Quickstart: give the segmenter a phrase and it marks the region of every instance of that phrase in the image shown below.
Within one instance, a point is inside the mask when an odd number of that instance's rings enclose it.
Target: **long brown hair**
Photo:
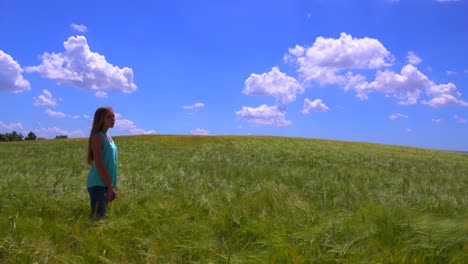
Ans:
[[[92,128],[90,134],[90,136],[88,142],[88,149],[87,162],[90,166],[92,164],[94,159],[91,144],[91,139],[94,134],[102,130],[102,128],[104,121],[105,115],[109,112],[113,112],[113,109],[110,107],[101,107],[96,110],[96,111],[94,115]]]

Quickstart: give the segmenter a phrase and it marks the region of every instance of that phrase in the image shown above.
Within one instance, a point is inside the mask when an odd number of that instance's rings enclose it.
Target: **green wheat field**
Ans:
[[[97,222],[89,219],[89,200],[85,185],[88,168],[86,163],[87,139],[49,140],[0,144],[0,263],[468,263],[468,153],[462,153],[375,144],[283,137],[229,136],[156,136],[114,137],[119,149],[119,183],[116,200],[110,205],[107,219]]]

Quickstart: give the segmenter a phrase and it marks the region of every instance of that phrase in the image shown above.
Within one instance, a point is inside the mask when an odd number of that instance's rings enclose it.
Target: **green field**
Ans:
[[[111,204],[107,219],[97,222],[89,219],[89,200],[85,185],[88,168],[86,164],[87,139],[51,140],[0,144],[0,263],[282,263],[466,263],[468,248],[468,154],[452,152],[383,145],[282,137],[198,136],[157,136],[114,137],[119,149],[119,184],[116,201]]]

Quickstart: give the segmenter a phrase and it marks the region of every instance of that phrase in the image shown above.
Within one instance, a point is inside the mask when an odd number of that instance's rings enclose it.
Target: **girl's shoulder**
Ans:
[[[113,144],[114,142],[112,138],[108,135],[102,132],[103,131],[99,131],[95,133],[94,133],[92,137],[92,140],[99,142],[97,143],[106,144]]]
[[[102,142],[103,139],[102,132],[98,131],[99,132],[95,132],[91,137],[91,140],[96,142],[97,143]]]

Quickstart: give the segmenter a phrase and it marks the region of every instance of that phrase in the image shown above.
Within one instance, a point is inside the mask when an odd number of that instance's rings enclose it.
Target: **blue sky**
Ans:
[[[0,133],[18,131],[26,135],[30,130],[40,137],[51,138],[63,134],[73,137],[87,137],[95,110],[100,106],[112,106],[117,114],[117,125],[108,133],[115,135],[150,134],[273,135],[367,142],[452,150],[468,150],[468,2],[464,0],[389,0],[211,1],[26,1],[0,0]]]

